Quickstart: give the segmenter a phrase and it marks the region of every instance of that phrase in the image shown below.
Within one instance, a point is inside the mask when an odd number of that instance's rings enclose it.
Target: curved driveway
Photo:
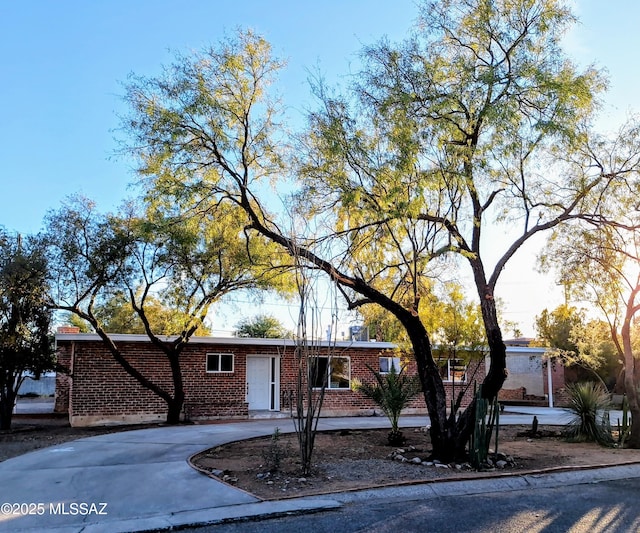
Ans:
[[[142,531],[188,524],[209,523],[229,519],[337,507],[345,501],[345,496],[314,497],[264,502],[249,494],[203,475],[191,468],[186,461],[189,456],[204,449],[234,441],[271,434],[276,426],[283,432],[294,431],[291,419],[270,419],[241,422],[157,428],[114,433],[82,439],[43,449],[0,463],[0,531],[119,532]],[[501,424],[531,424],[532,414],[537,414],[540,424],[563,424],[567,414],[561,409],[535,408],[517,408],[519,412],[501,414]],[[321,419],[320,430],[389,427],[385,417],[358,417]],[[471,481],[441,484],[438,493],[447,492],[501,490]],[[640,476],[640,466],[606,470],[615,478]],[[406,428],[428,424],[427,417],[402,417],[401,422]],[[435,491],[419,485],[401,490],[425,491],[424,498]],[[517,484],[518,478],[500,481],[503,486]],[[567,483],[566,472],[557,482]],[[356,493],[348,498],[365,497]]]

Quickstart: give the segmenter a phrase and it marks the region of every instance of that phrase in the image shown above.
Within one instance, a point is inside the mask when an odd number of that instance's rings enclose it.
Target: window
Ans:
[[[399,357],[389,357],[385,356],[379,358],[379,373],[384,374],[389,373],[393,367],[398,374],[401,370],[401,362]]]
[[[443,380],[443,381],[466,382],[466,365],[463,359],[451,358],[444,360],[439,360],[438,362],[440,369],[440,374]]]
[[[310,377],[314,388],[320,388],[325,384],[328,389],[350,389],[350,360],[346,357],[317,357],[312,360],[310,367]]]
[[[206,371],[210,373],[232,373],[234,370],[234,358],[233,354],[227,353],[208,353],[206,356]]]

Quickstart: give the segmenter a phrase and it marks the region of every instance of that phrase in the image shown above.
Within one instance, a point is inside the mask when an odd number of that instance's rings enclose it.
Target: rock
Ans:
[[[449,465],[444,464],[440,463],[434,463],[434,465],[436,468],[440,468],[449,469]]]
[[[434,462],[430,461],[427,461],[422,463],[426,466],[434,466]]]
[[[406,462],[408,460],[402,455],[398,454],[393,457],[394,460],[402,462]]]
[[[267,481],[267,485],[273,485],[274,483],[274,482],[270,480],[271,481]]]
[[[508,463],[506,461],[502,460],[498,460],[496,463],[496,467],[502,469],[506,467]]]
[[[422,460],[418,457],[413,457],[410,462],[414,464],[422,464]]]
[[[307,481],[307,479],[303,477],[302,477],[298,479],[298,482],[301,483],[306,483]]]

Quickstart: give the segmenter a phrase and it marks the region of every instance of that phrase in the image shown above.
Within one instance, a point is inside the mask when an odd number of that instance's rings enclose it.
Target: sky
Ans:
[[[130,162],[117,155],[118,117],[125,109],[122,101],[123,85],[130,74],[151,76],[159,73],[162,65],[170,63],[175,52],[188,52],[213,44],[238,28],[252,28],[269,40],[276,55],[287,60],[287,66],[280,78],[279,91],[292,116],[301,116],[311,102],[307,81],[311,72],[319,71],[332,83],[341,83],[357,61],[357,51],[385,36],[394,42],[403,39],[418,13],[414,0],[324,0],[318,3],[287,0],[190,0],[186,2],[163,0],[0,0],[0,120],[0,185],[2,192],[0,226],[21,233],[37,233],[47,212],[58,208],[67,196],[80,193],[96,201],[101,209],[111,210],[133,192],[130,185],[135,179]],[[607,69],[610,80],[602,121],[603,127],[615,128],[630,110],[637,109],[638,65],[640,5],[636,0],[574,0],[574,10],[582,22],[566,38],[566,49],[578,63]],[[519,323],[524,334],[533,335],[533,317],[546,307],[552,308],[561,302],[561,293],[551,280],[535,273],[534,251],[542,243],[533,243],[516,256],[514,264],[505,271],[497,295],[506,301],[505,318]],[[220,329],[231,328],[237,321],[236,311],[228,311],[217,320]],[[259,307],[262,313],[292,312],[276,303]]]

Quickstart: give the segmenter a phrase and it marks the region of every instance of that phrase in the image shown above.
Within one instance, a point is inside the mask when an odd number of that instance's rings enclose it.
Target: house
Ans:
[[[185,394],[184,418],[192,419],[248,418],[254,416],[289,416],[295,404],[297,368],[295,362],[293,341],[280,339],[192,337],[181,355]],[[72,426],[163,421],[166,416],[166,403],[129,376],[113,358],[98,335],[64,331],[56,335],[59,363],[69,369],[69,374],[57,374],[55,412],[67,412]],[[400,362],[393,343],[357,341],[318,342],[318,369],[328,380],[321,416],[368,416],[381,413],[373,402],[352,388],[355,378],[363,381],[372,379],[369,367],[385,372]],[[172,388],[171,376],[166,357],[143,335],[111,335],[114,341],[128,360],[145,374],[166,388]],[[480,382],[485,374],[484,358],[479,358],[464,366],[459,360],[443,361],[441,372],[449,399],[467,388],[461,405],[467,405],[471,400],[475,375]],[[409,406],[407,413],[427,414],[424,399],[419,395]],[[407,363],[407,372],[415,373],[415,364],[412,360]]]
[[[533,339],[525,338],[504,340],[507,350],[507,363],[508,375],[498,396],[500,402],[508,404],[535,404],[552,406],[566,404],[566,398],[564,368],[561,363],[552,361],[549,365],[547,354],[548,348],[531,346]]]

